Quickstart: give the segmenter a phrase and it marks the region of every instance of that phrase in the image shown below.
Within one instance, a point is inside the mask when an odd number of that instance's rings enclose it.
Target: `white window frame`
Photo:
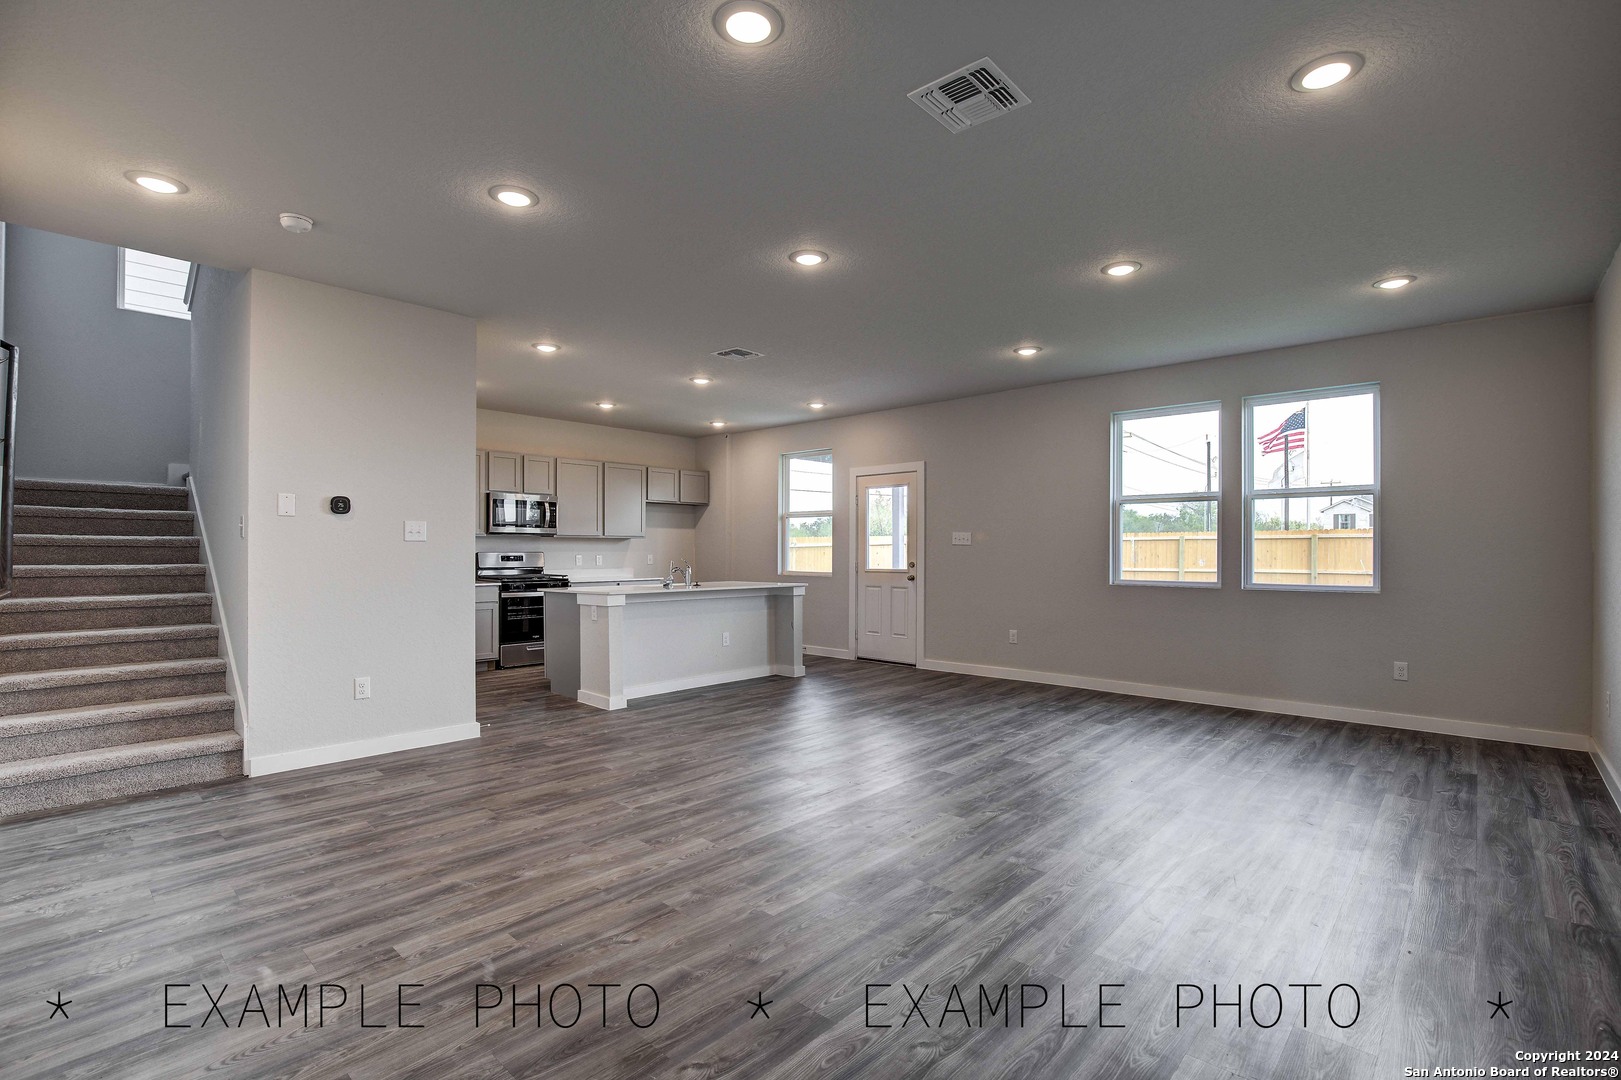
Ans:
[[[829,510],[789,512],[789,476],[790,462],[795,459],[826,455],[831,459],[833,452],[830,448],[817,448],[780,454],[779,467],[779,509],[778,576],[804,577],[832,577],[832,571],[815,571],[793,570],[789,569],[789,532],[792,521],[796,519],[826,517],[830,522],[829,542],[831,546],[833,528],[836,524],[834,493],[830,490]],[[830,460],[830,480],[832,477],[832,469]]]
[[[1221,446],[1221,401],[1206,401],[1195,403],[1113,412],[1111,416],[1111,487],[1109,567],[1111,585],[1207,589],[1220,589],[1223,584],[1222,577],[1224,530],[1221,526],[1221,490],[1223,483],[1218,474],[1215,490],[1145,495],[1127,495],[1122,492],[1123,427],[1127,421],[1149,417],[1212,412],[1217,414],[1216,446]],[[1123,579],[1120,563],[1122,507],[1138,504],[1158,504],[1173,502],[1210,502],[1215,509],[1217,555],[1215,581],[1192,581]]]
[[[1382,517],[1380,507],[1381,453],[1381,385],[1377,382],[1249,396],[1242,401],[1243,530],[1241,588],[1248,590],[1366,594],[1379,594],[1382,586]],[[1256,489],[1254,482],[1254,450],[1256,435],[1253,421],[1255,408],[1279,402],[1305,402],[1372,394],[1373,479],[1371,484],[1358,485],[1340,484],[1289,488],[1289,498],[1346,498],[1359,495],[1367,497],[1370,503],[1370,525],[1373,535],[1373,561],[1370,585],[1258,583],[1253,580],[1254,506],[1257,499],[1277,499],[1284,489]],[[1308,429],[1308,439],[1315,437]]]
[[[192,316],[189,310],[189,287],[183,294],[181,304],[188,309],[177,311],[155,306],[148,306],[137,302],[131,303],[126,298],[126,248],[121,246],[117,248],[117,258],[115,284],[115,309],[124,310],[179,319],[190,320]],[[194,270],[195,264],[187,263],[188,275]],[[141,254],[158,255],[158,253],[140,252]]]

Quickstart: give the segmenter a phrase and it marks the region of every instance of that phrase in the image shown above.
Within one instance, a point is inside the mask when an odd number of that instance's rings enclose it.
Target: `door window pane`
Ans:
[[[908,562],[907,507],[908,485],[867,488],[864,509],[866,544],[866,568],[870,570],[906,569]]]

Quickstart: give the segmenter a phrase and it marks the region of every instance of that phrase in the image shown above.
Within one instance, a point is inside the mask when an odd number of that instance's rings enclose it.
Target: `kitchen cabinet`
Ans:
[[[498,645],[499,585],[475,585],[475,660],[480,662],[497,660]]]
[[[605,463],[603,467],[603,535],[610,537],[640,537],[645,535],[645,524],[647,493],[647,470],[644,466],[622,463]]]
[[[709,484],[710,478],[708,472],[688,470],[679,470],[679,501],[683,504],[702,505],[709,503]]]
[[[478,449],[475,453],[475,535],[485,535],[486,521],[486,505],[485,494],[487,490],[486,480],[487,452]]]
[[[680,503],[678,482],[679,469],[649,466],[647,470],[647,501],[653,503]]]
[[[523,458],[520,454],[513,452],[490,450],[487,453],[487,490],[502,492],[523,492],[522,481]]]
[[[557,535],[564,537],[590,537],[603,535],[603,462],[558,458],[556,462],[555,475],[557,510]]]
[[[556,494],[555,476],[555,458],[532,455],[524,455],[522,461],[521,488],[517,489],[526,494],[543,495],[551,496]]]

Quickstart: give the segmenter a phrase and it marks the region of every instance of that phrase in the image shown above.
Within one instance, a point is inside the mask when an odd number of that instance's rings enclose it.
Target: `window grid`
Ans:
[[[1126,493],[1124,462],[1127,425],[1133,421],[1154,418],[1209,414],[1208,434],[1212,455],[1220,444],[1220,402],[1205,402],[1118,412],[1111,415],[1111,508],[1110,583],[1120,585],[1184,588],[1221,588],[1220,480],[1214,459],[1207,454],[1207,488],[1202,490],[1144,493]],[[1138,566],[1134,557],[1131,569],[1123,565],[1127,539],[1122,527],[1125,513],[1136,506],[1158,506],[1169,504],[1204,506],[1204,525],[1214,535],[1206,542],[1214,548],[1214,556],[1208,562],[1209,569],[1189,568],[1187,539],[1177,540],[1175,564],[1149,570]],[[1176,573],[1177,578],[1148,579],[1127,574],[1153,572]],[[1158,447],[1162,454],[1176,454],[1173,449]],[[1209,575],[1208,581],[1187,574]]]
[[[1243,398],[1243,499],[1244,527],[1242,588],[1250,590],[1356,593],[1379,593],[1381,586],[1380,435],[1380,388],[1377,382],[1311,390],[1251,396]],[[1365,395],[1371,397],[1371,419],[1372,481],[1368,483],[1345,483],[1259,488],[1255,485],[1256,408],[1283,402],[1310,402]],[[1372,547],[1368,584],[1257,582],[1255,562],[1256,503],[1302,501],[1320,497],[1341,501],[1360,496],[1367,501]],[[1284,467],[1286,475],[1291,472],[1286,451]]]
[[[118,251],[117,276],[115,300],[117,309],[128,310],[189,320],[192,316],[185,303],[186,286],[191,267],[189,262],[147,252],[120,247]]]

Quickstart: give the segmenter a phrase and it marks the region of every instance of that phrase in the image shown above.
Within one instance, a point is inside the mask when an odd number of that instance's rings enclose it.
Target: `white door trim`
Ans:
[[[859,596],[860,536],[859,477],[892,473],[916,472],[917,477],[916,505],[918,515],[917,570],[915,619],[918,666],[922,667],[927,654],[925,637],[926,613],[927,540],[925,462],[917,461],[897,464],[851,467],[849,475],[848,515],[846,529],[849,536],[847,569],[849,578],[847,643],[850,657],[857,657]]]

